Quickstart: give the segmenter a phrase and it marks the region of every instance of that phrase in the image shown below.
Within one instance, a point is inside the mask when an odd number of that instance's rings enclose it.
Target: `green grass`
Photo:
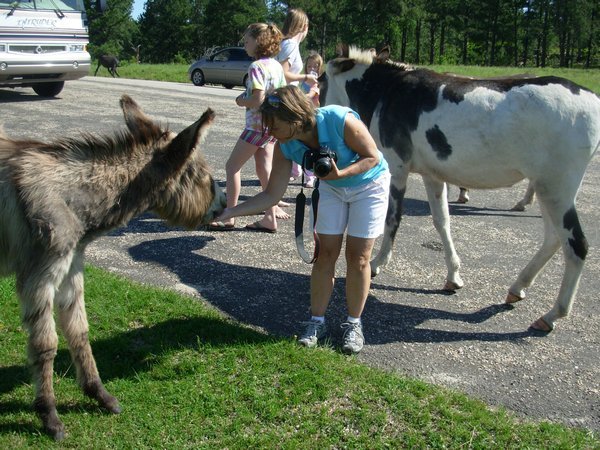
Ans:
[[[464,395],[361,365],[352,357],[346,357],[327,347],[310,350],[298,347],[292,340],[268,336],[224,318],[198,300],[160,289],[143,287],[95,268],[86,268],[86,298],[92,344],[100,372],[107,388],[120,399],[124,411],[119,415],[105,414],[92,402],[83,397],[76,384],[73,368],[62,338],[55,364],[55,386],[59,411],[68,431],[68,438],[58,445],[41,432],[39,422],[31,410],[32,391],[25,359],[26,336],[19,324],[19,311],[12,278],[0,282],[0,449],[43,448],[193,449],[200,448],[452,448],[499,449],[548,448],[559,449],[600,448],[600,441],[592,432],[546,423],[523,422],[502,409],[492,410]]]
[[[564,77],[593,91],[600,94],[600,69],[586,69],[538,68],[491,67],[473,66],[462,66],[436,65],[429,68],[441,72],[450,72],[458,74],[479,77],[506,76],[514,74],[526,73],[538,76],[549,75]],[[120,75],[125,78],[191,83],[186,74],[190,64],[134,64],[125,62],[118,70]],[[110,76],[106,68],[101,68],[97,76]],[[92,76],[97,63],[93,62],[93,66]]]

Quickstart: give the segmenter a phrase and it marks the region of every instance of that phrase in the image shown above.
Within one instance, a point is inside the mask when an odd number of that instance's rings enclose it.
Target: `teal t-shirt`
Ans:
[[[336,165],[342,170],[357,160],[360,156],[347,146],[344,140],[344,130],[346,114],[351,113],[358,119],[358,114],[350,108],[334,105],[316,109],[316,121],[320,147],[327,147],[336,153],[337,157]],[[379,153],[379,164],[367,171],[357,175],[334,180],[320,180],[336,187],[353,187],[365,184],[375,179],[388,170],[388,164],[380,150]],[[292,140],[285,143],[280,143],[281,150],[286,158],[302,165],[303,155],[309,148],[302,142],[298,140]]]

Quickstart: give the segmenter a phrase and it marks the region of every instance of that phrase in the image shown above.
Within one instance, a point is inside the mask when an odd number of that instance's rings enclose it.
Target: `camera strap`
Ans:
[[[296,246],[299,254],[305,262],[311,264],[315,262],[318,256],[320,245],[318,235],[315,228],[316,227],[319,193],[318,189],[319,181],[318,179],[311,197],[311,203],[313,210],[313,224],[314,252],[312,257],[306,252],[304,244],[303,228],[304,222],[304,213],[306,202],[306,197],[302,188],[296,199],[295,230]],[[304,184],[304,168],[302,168],[302,187]]]

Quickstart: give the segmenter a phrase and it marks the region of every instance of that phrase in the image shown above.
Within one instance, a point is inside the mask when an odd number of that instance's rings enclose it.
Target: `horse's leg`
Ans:
[[[525,207],[533,202],[535,192],[533,186],[533,184],[530,180],[523,198],[510,210],[514,211],[525,211]]]
[[[101,65],[100,61],[99,61],[96,69],[95,72],[94,76],[96,76]]]
[[[540,207],[544,224],[544,239],[542,245],[528,264],[520,273],[516,281],[511,285],[506,299],[506,303],[514,303],[525,298],[526,295],[525,290],[531,286],[538,274],[560,247],[560,241],[549,213],[547,212],[544,204],[540,202]]]
[[[380,272],[381,268],[388,264],[391,259],[395,236],[402,218],[403,199],[406,191],[406,187],[409,171],[402,168],[399,173],[392,173],[390,185],[390,191],[388,208],[382,242],[378,254],[371,262],[371,272],[372,276],[376,276]]]
[[[107,392],[100,378],[92,352],[88,336],[88,323],[85,309],[84,292],[83,256],[81,251],[77,251],[69,272],[63,281],[56,296],[56,304],[58,308],[59,323],[66,339],[76,369],[78,381],[84,393],[89,397],[97,400],[100,405],[112,413],[120,413],[121,409],[117,399]]]
[[[468,190],[467,188],[459,187],[459,196],[457,199],[457,203],[466,203],[469,201],[469,197]]]
[[[446,183],[425,176],[422,177],[425,185],[434,225],[441,238],[444,250],[446,266],[448,271],[446,281],[443,289],[449,291],[454,291],[460,288],[464,285],[459,273],[460,265],[460,259],[455,249],[450,230],[450,224],[447,195],[447,187]]]
[[[58,342],[53,315],[53,307],[56,288],[61,282],[69,267],[72,255],[60,258],[49,258],[44,255],[29,259],[27,266],[21,269],[17,275],[17,291],[21,301],[23,326],[28,332],[28,359],[32,369],[35,392],[34,408],[40,418],[45,429],[56,440],[62,440],[65,435],[65,430],[56,410],[56,402],[53,387],[53,364],[57,349]]]
[[[555,190],[558,194],[543,192],[538,192],[539,202],[544,215],[548,215],[549,221],[553,227],[559,243],[562,245],[565,267],[558,296],[551,310],[531,324],[532,328],[548,332],[553,329],[555,320],[569,315],[578,286],[588,249],[588,244],[581,227],[575,205],[575,197],[579,183],[563,184],[556,183]],[[533,263],[538,254],[519,276],[519,279],[526,279],[526,271]]]

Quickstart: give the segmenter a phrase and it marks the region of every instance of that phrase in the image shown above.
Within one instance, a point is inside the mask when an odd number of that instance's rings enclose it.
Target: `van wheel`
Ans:
[[[233,89],[234,85],[230,84],[224,84],[223,86],[228,89]]]
[[[62,90],[64,86],[64,81],[60,81],[56,82],[39,83],[32,86],[33,90],[41,97],[54,97],[59,94]]]

